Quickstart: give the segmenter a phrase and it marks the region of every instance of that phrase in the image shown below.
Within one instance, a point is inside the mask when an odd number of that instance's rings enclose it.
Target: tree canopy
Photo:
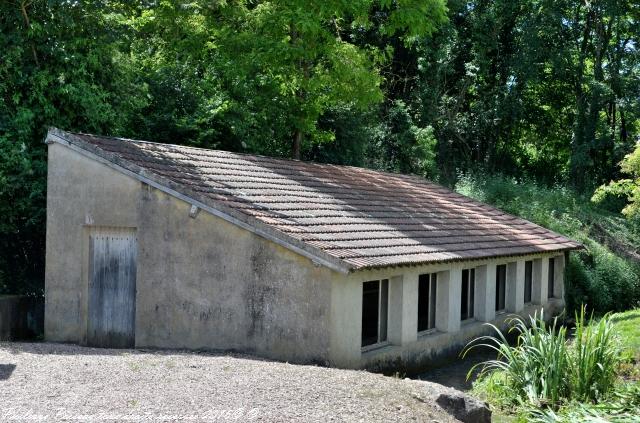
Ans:
[[[389,171],[419,174],[452,187],[461,174],[474,171],[499,172],[515,178],[527,178],[544,185],[568,185],[579,195],[590,197],[598,186],[633,175],[634,154],[618,165],[635,147],[640,132],[640,70],[638,45],[640,30],[640,3],[630,0],[378,0],[276,1],[242,0],[208,1],[203,0],[130,2],[118,0],[64,1],[0,0],[0,214],[0,291],[35,292],[42,289],[44,262],[46,176],[46,149],[42,141],[48,125],[70,130],[375,168]]]

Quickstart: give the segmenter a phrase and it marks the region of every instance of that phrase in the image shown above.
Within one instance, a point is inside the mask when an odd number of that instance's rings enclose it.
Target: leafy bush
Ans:
[[[628,204],[622,209],[622,213],[630,217],[640,217],[640,143],[638,143],[634,151],[626,156],[621,163],[621,168],[622,172],[630,176],[630,179],[623,179],[616,181],[612,181],[607,185],[603,185],[598,188],[593,195],[592,200],[597,203],[609,202],[611,197],[618,198],[626,198]]]
[[[567,265],[565,277],[566,290],[565,297],[567,308],[570,312],[577,311],[581,303],[589,304],[591,310],[601,314],[611,311],[623,311],[634,307],[640,302],[640,265],[614,253],[600,242],[602,235],[598,236],[594,228],[598,228],[610,240],[633,250],[634,246],[640,245],[640,219],[626,219],[622,216],[593,205],[588,198],[579,196],[566,187],[546,187],[527,181],[521,181],[500,175],[470,174],[460,177],[455,189],[460,193],[493,205],[507,212],[524,218],[583,243],[585,250],[571,253]]]
[[[366,156],[366,165],[371,168],[394,172],[418,174],[425,177],[434,178],[437,172],[436,157],[437,140],[432,126],[421,127],[417,125],[406,104],[402,101],[398,100],[388,106],[383,121],[378,124],[372,132],[371,141]]]
[[[577,314],[573,340],[568,339],[566,326],[557,326],[557,317],[550,325],[545,323],[543,313],[529,317],[528,321],[520,317],[512,318],[513,324],[509,331],[517,333],[517,341],[514,347],[509,343],[502,331],[490,324],[497,335],[480,337],[467,346],[465,354],[472,349],[483,346],[495,350],[498,354],[496,360],[490,360],[475,366],[469,372],[469,377],[477,366],[482,366],[479,376],[483,389],[489,392],[500,404],[515,406],[526,409],[541,407],[555,409],[569,401],[597,403],[613,394],[618,370],[622,361],[622,352],[609,314],[596,322],[592,317],[586,320],[584,305]]]
[[[612,311],[623,311],[635,307],[639,301],[640,281],[638,273],[638,267],[624,259],[614,254],[605,247],[588,239],[583,241],[588,250],[571,254],[566,276],[567,286],[567,307],[571,310],[576,310],[579,304],[586,303],[594,310],[601,313]]]

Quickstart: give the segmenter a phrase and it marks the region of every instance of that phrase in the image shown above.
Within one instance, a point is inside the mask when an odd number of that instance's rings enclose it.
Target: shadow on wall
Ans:
[[[11,376],[17,365],[13,364],[0,364],[0,381],[8,380]]]

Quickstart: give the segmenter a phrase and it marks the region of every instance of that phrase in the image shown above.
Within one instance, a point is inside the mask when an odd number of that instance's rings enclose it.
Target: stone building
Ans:
[[[147,347],[242,351],[279,360],[319,363],[348,368],[417,369],[448,355],[457,354],[467,341],[487,331],[484,321],[502,325],[510,313],[526,315],[544,307],[547,317],[563,310],[563,277],[566,254],[581,245],[546,229],[463,196],[418,177],[378,172],[360,168],[312,163],[51,130],[48,134],[48,178],[45,334],[46,340],[109,347]]]

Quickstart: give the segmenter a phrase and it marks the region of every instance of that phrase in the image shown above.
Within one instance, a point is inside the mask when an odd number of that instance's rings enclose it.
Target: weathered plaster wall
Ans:
[[[138,214],[138,193],[141,188],[141,183],[86,158],[55,142],[49,145],[48,158],[46,253],[45,299],[45,338],[51,341],[84,343],[86,339],[87,270],[88,260],[88,228],[92,225],[120,227],[135,227]]]
[[[284,360],[325,362],[328,354],[329,305],[333,272],[258,236],[202,211],[194,219],[189,216],[190,205],[54,142],[49,149],[49,170],[46,283],[46,320],[45,337],[52,341],[86,342],[88,267],[88,239],[91,228],[104,226],[136,228],[138,238],[136,329],[136,347],[209,349],[235,349]]]
[[[140,284],[137,313],[139,331],[135,341],[137,346],[236,349],[285,360],[326,362],[328,347],[330,286],[331,270],[314,265],[307,259],[205,212],[200,212],[195,219],[189,217],[189,205],[154,189],[145,189],[139,229],[140,254],[139,267]]]
[[[463,263],[431,265],[356,272],[348,275],[337,275],[333,282],[332,299],[332,321],[330,359],[331,366],[417,373],[448,360],[455,359],[466,344],[478,336],[490,333],[491,329],[482,323],[488,321],[500,327],[505,327],[507,318],[517,312],[524,317],[544,309],[545,318],[557,315],[565,308],[561,294],[556,298],[546,299],[546,289],[541,304],[522,304],[518,299],[517,306],[509,303],[509,297],[516,304],[515,296],[524,293],[524,261],[531,260],[540,267],[540,278],[546,277],[548,257],[556,257],[555,292],[562,293],[564,262],[563,256],[558,253],[490,260],[480,260]],[[389,279],[388,342],[376,348],[361,349],[362,285],[364,281]],[[426,273],[438,273],[438,293],[436,297],[436,330],[425,333],[417,333],[418,299],[418,275]],[[475,319],[460,322],[460,273],[463,268],[476,268]],[[495,267],[499,264],[505,264],[515,270],[507,273],[507,285],[506,289],[507,311],[496,316],[494,307],[495,297]],[[548,283],[545,279],[538,289],[542,290]],[[479,290],[483,278],[488,282]]]

